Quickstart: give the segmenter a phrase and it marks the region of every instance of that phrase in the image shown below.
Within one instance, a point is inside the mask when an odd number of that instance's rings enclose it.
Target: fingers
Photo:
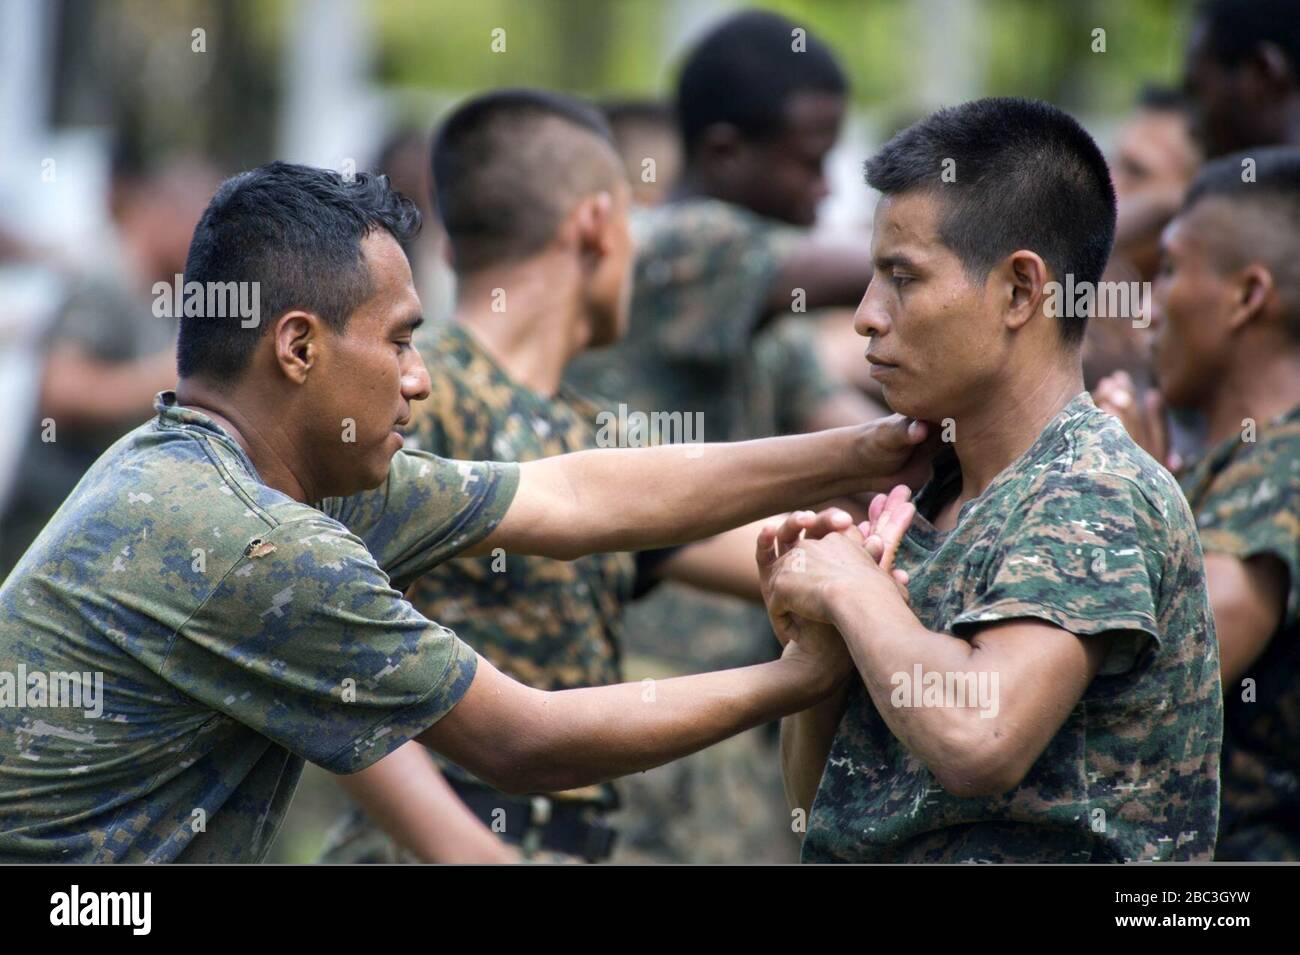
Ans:
[[[845,511],[838,508],[828,508],[820,512],[796,511],[788,514],[784,519],[770,523],[760,529],[757,542],[757,558],[760,566],[766,566],[795,546],[802,537],[818,539],[832,533],[853,530],[853,518]]]
[[[901,451],[924,442],[929,434],[929,429],[925,422],[896,414],[879,420],[877,424],[881,449],[887,451]]]
[[[915,505],[910,502],[910,489],[903,484],[892,489],[885,501],[868,537],[868,549],[872,549],[872,539],[878,540],[880,553],[877,561],[883,569],[890,570],[902,540],[915,514]]]

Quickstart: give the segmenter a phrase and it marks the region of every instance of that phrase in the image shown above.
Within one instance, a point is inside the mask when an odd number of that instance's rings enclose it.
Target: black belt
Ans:
[[[545,796],[516,797],[447,776],[447,781],[469,809],[495,833],[509,843],[521,846],[527,854],[543,850],[580,857],[591,863],[607,860],[612,853],[617,834],[604,820],[604,808],[589,802],[555,800]]]

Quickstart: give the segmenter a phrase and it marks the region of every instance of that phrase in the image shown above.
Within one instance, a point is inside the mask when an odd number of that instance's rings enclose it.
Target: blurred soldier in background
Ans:
[[[113,156],[109,200],[112,234],[83,272],[71,281],[65,302],[48,333],[48,348],[36,420],[26,423],[31,434],[0,521],[0,581],[8,573],[92,463],[119,437],[152,415],[154,394],[175,384],[175,318],[155,316],[151,288],[156,281],[172,287],[175,277],[182,273],[192,231],[219,180],[218,172],[195,158],[179,158],[159,164],[147,165],[127,140],[122,142]]]
[[[1097,392],[1098,406],[1118,416],[1152,455],[1163,462],[1169,452],[1161,405],[1198,409],[1208,423],[1209,450],[1180,479],[1197,521],[1220,648],[1225,707],[1221,818],[1216,860],[1300,861],[1300,511],[1300,149],[1272,148],[1222,158],[1208,165],[1192,186],[1181,212],[1164,234],[1162,268],[1156,294],[1154,370],[1161,393],[1142,400],[1126,375],[1103,380]],[[1243,181],[1243,162],[1255,161],[1253,178]]]
[[[682,176],[668,203],[642,213],[633,223],[638,246],[629,333],[621,343],[576,358],[568,379],[580,389],[636,411],[701,412],[709,439],[742,439],[860,421],[880,413],[856,391],[828,373],[818,360],[813,331],[802,314],[773,332],[764,331],[777,315],[858,301],[871,276],[864,250],[810,239],[806,232],[828,191],[822,165],[838,136],[846,105],[847,81],[828,48],[782,16],[750,11],[727,19],[705,36],[688,56],[677,87],[676,112],[686,158]],[[781,789],[773,734],[757,730],[696,758],[627,780],[620,826],[627,837],[615,859],[706,862],[792,860],[797,849]],[[763,612],[730,599],[703,595],[668,583],[627,611],[628,677],[657,677],[766,658],[775,645]]]
[[[415,339],[430,375],[431,396],[415,406],[406,445],[456,460],[467,454],[524,462],[612,443],[597,406],[560,382],[566,363],[584,348],[614,343],[626,328],[632,252],[628,226],[630,195],[608,128],[598,111],[568,97],[532,90],[507,90],[473,99],[456,110],[437,134],[432,163],[456,264],[459,298],[453,320],[433,323]],[[407,596],[421,613],[443,622],[502,671],[535,688],[553,690],[618,683],[621,679],[621,614],[624,604],[661,575],[760,601],[753,549],[758,527],[750,526],[683,548],[637,555],[614,553],[561,561],[502,553],[444,564],[413,583]],[[359,774],[337,778],[358,805],[332,832],[323,860],[333,862],[389,861],[466,862],[605,860],[614,842],[608,815],[618,802],[614,785],[528,797],[503,794],[455,765],[412,743]]]

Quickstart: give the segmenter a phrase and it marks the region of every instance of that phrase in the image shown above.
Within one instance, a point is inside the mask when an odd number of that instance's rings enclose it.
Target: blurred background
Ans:
[[[1108,149],[1147,86],[1178,86],[1193,9],[1179,0],[777,0],[749,4],[701,0],[0,0],[0,407],[5,410],[0,435],[0,579],[26,544],[23,516],[40,514],[63,477],[73,482],[125,420],[147,416],[150,396],[175,379],[167,344],[148,321],[148,288],[182,270],[191,230],[218,181],[234,172],[277,158],[353,171],[380,167],[427,205],[426,142],[441,113],[468,94],[499,86],[539,86],[644,108],[667,101],[683,51],[718,18],[745,5],[776,9],[832,45],[852,83],[850,120],[827,166],[831,189],[817,228],[866,235],[872,198],[861,182],[860,163],[885,138],[931,109],[988,94],[1042,97],[1076,114]],[[273,856],[278,862],[311,860],[344,798],[311,767]],[[81,439],[36,442],[45,420],[86,431]],[[645,135],[672,135],[666,124]]]

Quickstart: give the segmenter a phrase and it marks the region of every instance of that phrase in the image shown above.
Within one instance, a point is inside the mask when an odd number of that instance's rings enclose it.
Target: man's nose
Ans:
[[[428,398],[431,388],[430,380],[426,367],[418,353],[413,350],[414,361],[404,369],[401,378],[401,391],[404,398],[409,401],[421,401]]]
[[[854,315],[854,328],[857,334],[864,337],[870,337],[883,334],[888,330],[890,321],[886,312],[874,299],[870,285]]]

